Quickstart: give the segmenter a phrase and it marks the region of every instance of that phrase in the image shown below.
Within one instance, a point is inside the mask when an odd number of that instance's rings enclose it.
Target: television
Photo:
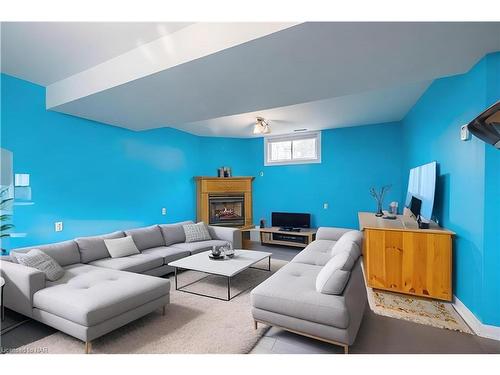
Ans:
[[[294,213],[276,212],[272,212],[272,226],[277,227],[289,229],[292,228],[310,228],[310,214],[306,213]]]
[[[436,161],[416,167],[410,170],[407,194],[406,198],[405,205],[415,216],[419,216],[427,221],[431,220],[432,216],[434,201],[436,181],[437,165]]]

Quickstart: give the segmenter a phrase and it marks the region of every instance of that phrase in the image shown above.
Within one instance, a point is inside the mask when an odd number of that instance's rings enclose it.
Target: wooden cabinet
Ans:
[[[387,223],[387,220],[380,218],[373,219],[373,213],[359,213],[360,229],[364,231],[364,239],[363,250],[365,275],[368,285],[373,288],[450,301],[452,297],[452,232],[435,226],[430,229],[420,229],[405,225],[405,218],[399,217],[394,223]]]

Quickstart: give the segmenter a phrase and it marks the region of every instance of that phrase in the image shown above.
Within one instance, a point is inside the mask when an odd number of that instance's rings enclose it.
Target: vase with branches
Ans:
[[[4,198],[9,189],[10,188],[2,188],[0,191],[0,245],[4,238],[10,237],[10,234],[6,232],[15,226],[8,222],[12,219],[12,215],[3,213],[4,211],[8,211],[10,207],[11,202],[14,198]],[[1,245],[1,253],[5,255],[6,251]]]
[[[384,197],[386,193],[390,190],[391,186],[392,185],[385,185],[384,187],[383,185],[379,192],[373,187],[370,188],[370,193],[377,203],[377,211],[375,215],[375,216],[379,217],[383,216],[383,212],[382,210]]]

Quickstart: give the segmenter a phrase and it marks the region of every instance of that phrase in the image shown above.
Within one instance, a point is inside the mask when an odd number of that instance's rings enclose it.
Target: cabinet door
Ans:
[[[396,291],[401,289],[402,285],[403,240],[402,232],[394,231],[372,230],[366,230],[366,240],[367,258],[366,262],[368,279],[368,284],[372,287],[378,288],[391,289]]]
[[[435,234],[411,232],[405,232],[403,244],[405,255],[403,265],[403,291],[414,294],[449,300],[451,300],[451,236],[446,234]]]

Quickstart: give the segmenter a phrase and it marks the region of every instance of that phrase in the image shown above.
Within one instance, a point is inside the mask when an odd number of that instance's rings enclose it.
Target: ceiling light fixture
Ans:
[[[265,119],[261,117],[257,117],[253,132],[255,134],[268,134],[271,132],[270,127],[267,121],[265,121]]]

